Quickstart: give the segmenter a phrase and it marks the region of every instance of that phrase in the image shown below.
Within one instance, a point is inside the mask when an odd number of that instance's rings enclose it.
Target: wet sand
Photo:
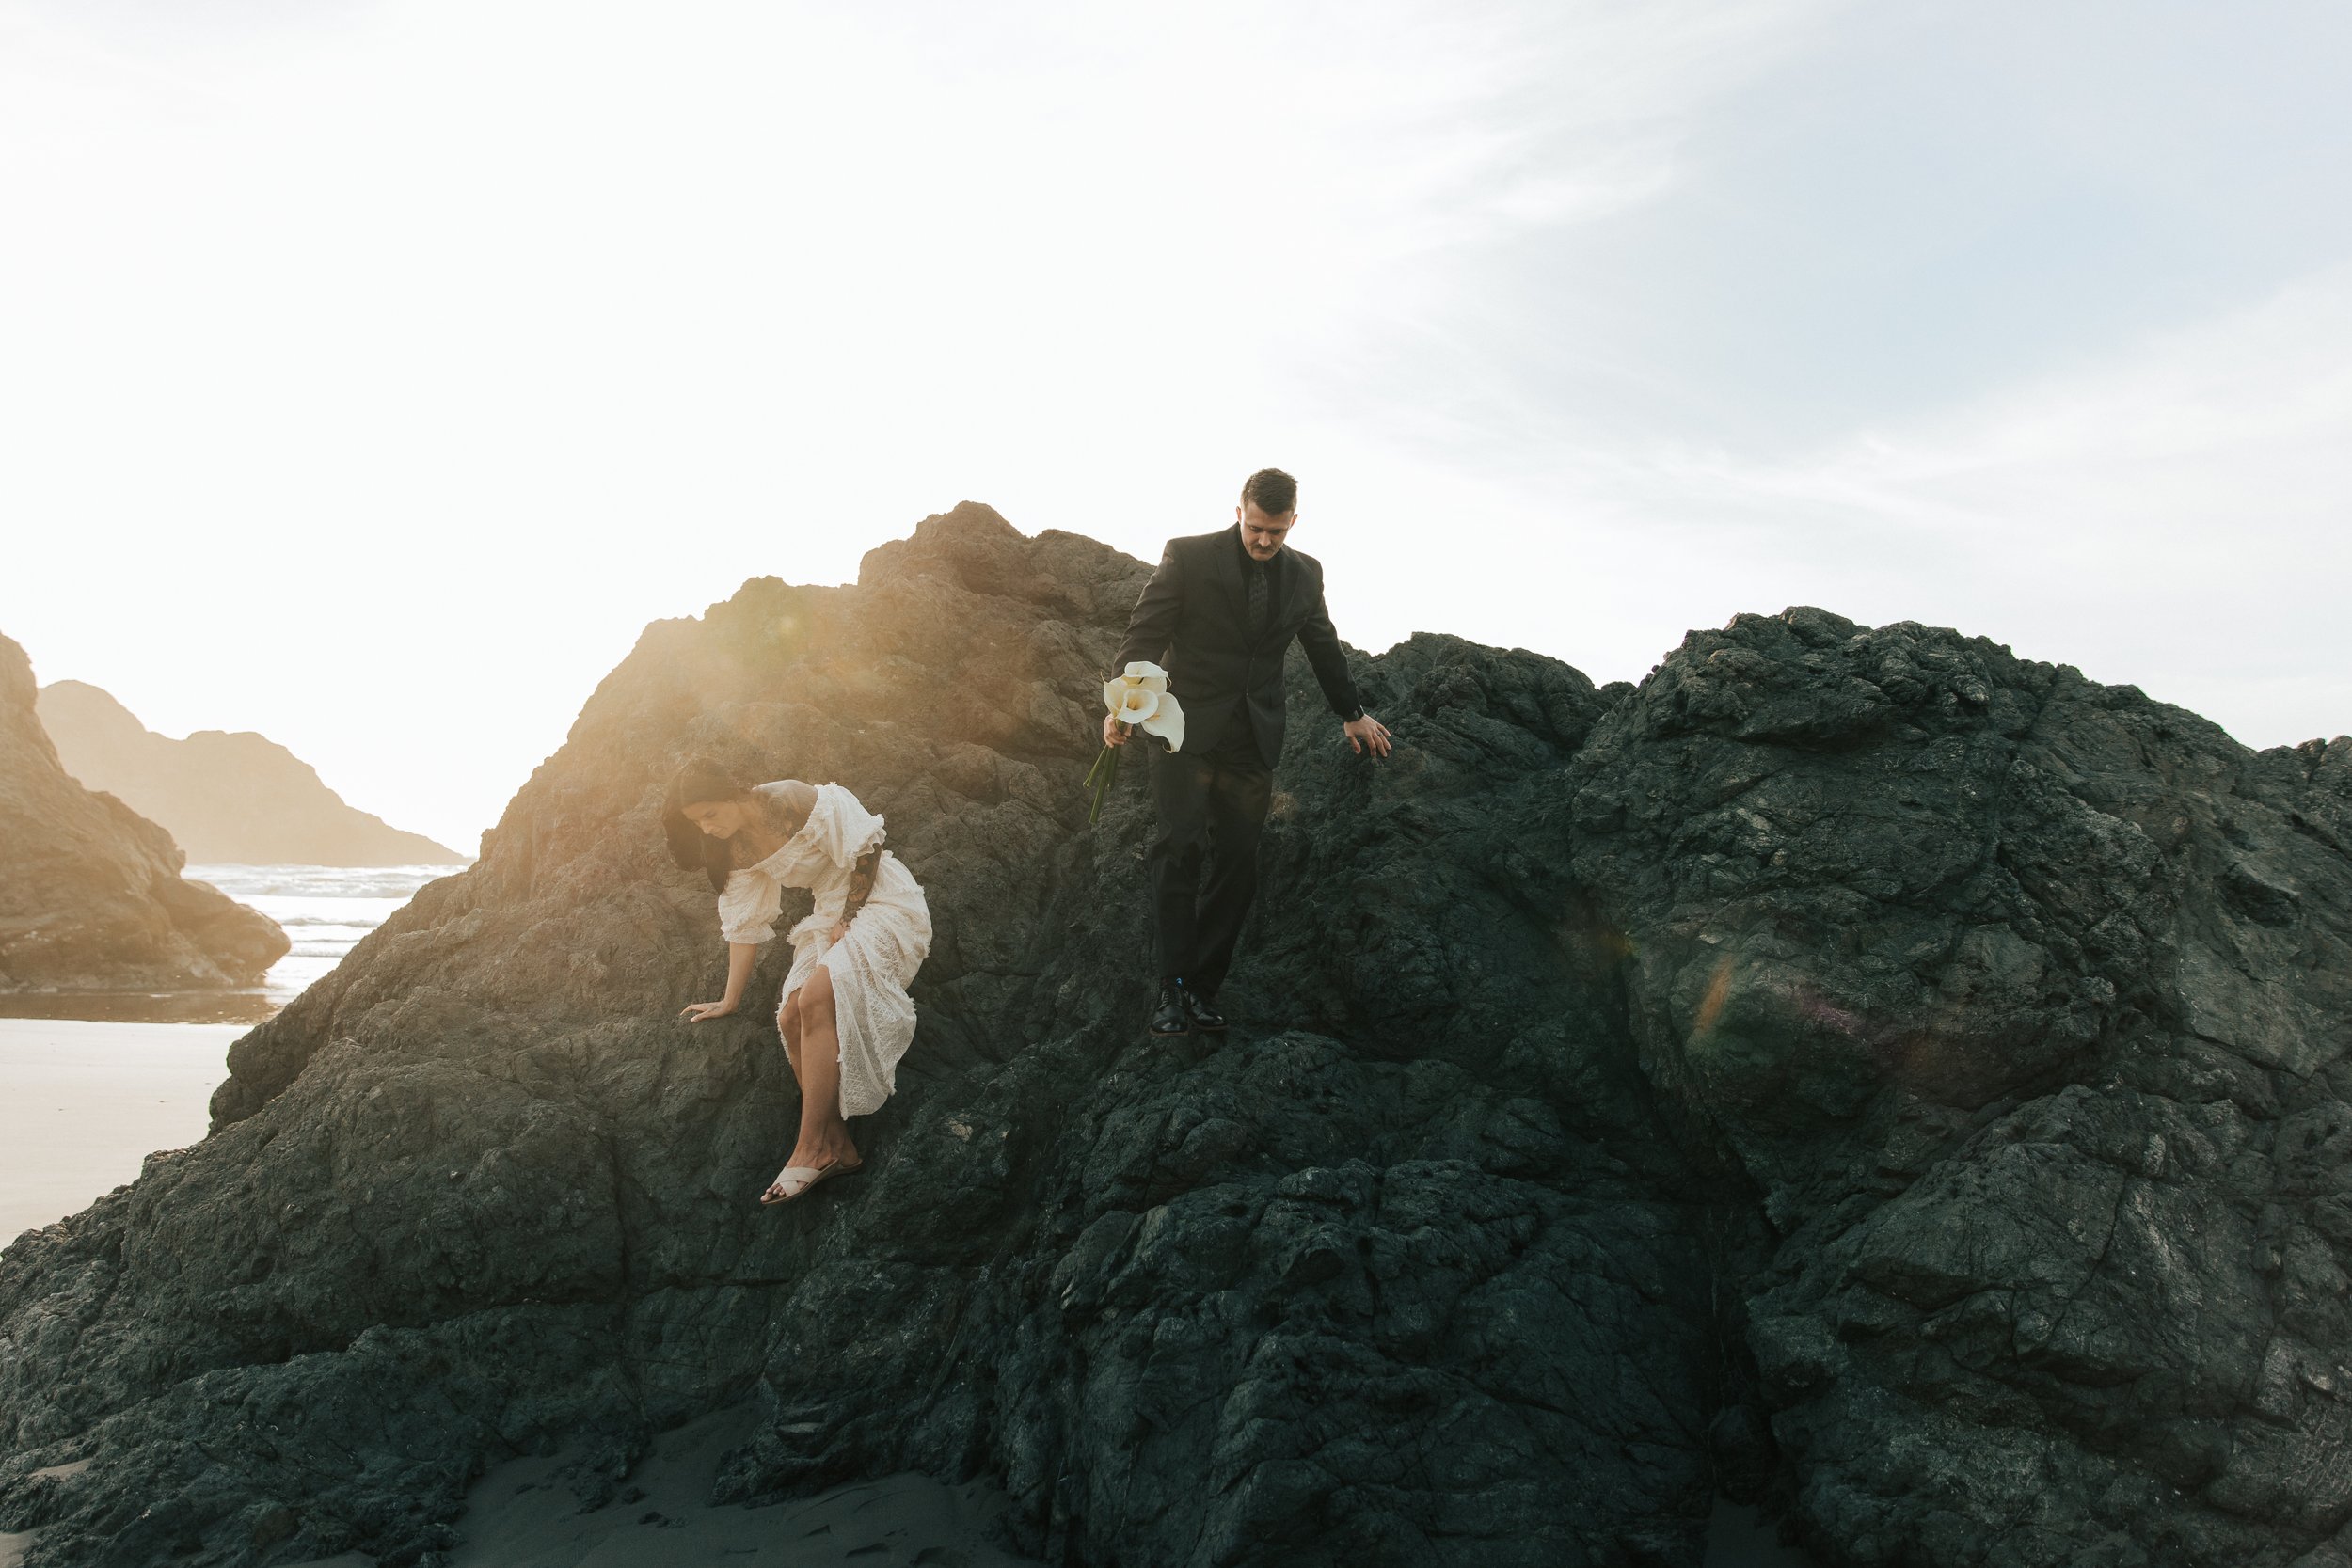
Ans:
[[[80,1211],[114,1188],[135,1180],[148,1152],[188,1146],[204,1135],[210,1094],[224,1076],[227,1045],[246,1031],[241,1024],[160,1023],[0,1018],[0,1246],[23,1232]]]
[[[182,991],[80,991],[0,993],[0,1019],[160,1023],[232,1023],[247,1027],[273,1017],[282,1003],[260,990],[211,990]]]

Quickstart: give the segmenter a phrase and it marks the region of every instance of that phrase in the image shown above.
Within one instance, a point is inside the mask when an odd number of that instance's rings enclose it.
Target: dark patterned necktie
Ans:
[[[1268,564],[1252,559],[1248,562],[1247,577],[1248,616],[1252,636],[1262,638],[1266,631],[1269,610]]]

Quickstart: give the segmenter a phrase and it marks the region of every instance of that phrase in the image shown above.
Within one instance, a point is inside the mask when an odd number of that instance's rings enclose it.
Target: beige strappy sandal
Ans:
[[[853,1164],[834,1164],[820,1167],[787,1165],[757,1200],[764,1206],[771,1206],[798,1199],[816,1185],[831,1177],[853,1175],[864,1169],[863,1160]]]

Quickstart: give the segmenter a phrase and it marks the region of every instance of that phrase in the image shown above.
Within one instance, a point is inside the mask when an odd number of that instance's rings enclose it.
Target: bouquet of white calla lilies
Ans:
[[[1168,741],[1171,750],[1181,750],[1184,734],[1184,716],[1178,700],[1168,691],[1168,675],[1159,666],[1143,661],[1129,664],[1122,674],[1106,683],[1104,689],[1105,703],[1121,722],[1139,727]]]
[[[1121,674],[1106,682],[1103,689],[1107,708],[1118,721],[1166,739],[1171,751],[1181,750],[1184,730],[1184,715],[1178,700],[1168,690],[1167,671],[1147,660],[1128,663]],[[1091,796],[1089,824],[1098,821],[1103,800],[1117,777],[1119,750],[1106,744],[1084,782]]]

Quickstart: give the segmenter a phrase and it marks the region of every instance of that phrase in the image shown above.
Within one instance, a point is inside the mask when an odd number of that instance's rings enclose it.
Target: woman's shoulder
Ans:
[[[837,783],[828,783],[815,787],[815,793],[827,806],[829,810],[851,821],[874,815],[851,789]]]
[[[746,792],[759,802],[769,833],[778,840],[777,848],[755,862],[743,859],[758,852],[751,847],[749,835],[739,835],[735,841],[738,864],[753,869],[764,868],[782,849],[798,838],[813,818],[818,800],[818,790],[803,781],[785,779],[750,785]]]
[[[833,782],[813,784],[796,781],[782,781],[778,785],[762,787],[788,787],[797,793],[789,799],[796,811],[811,810],[820,803],[830,801],[839,806],[855,807],[862,805],[854,792],[845,785]]]
[[[753,792],[761,796],[777,807],[791,819],[805,819],[818,799],[818,787],[798,779],[784,779],[765,783],[753,786]]]

